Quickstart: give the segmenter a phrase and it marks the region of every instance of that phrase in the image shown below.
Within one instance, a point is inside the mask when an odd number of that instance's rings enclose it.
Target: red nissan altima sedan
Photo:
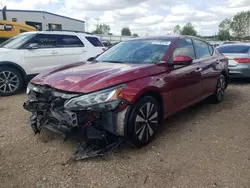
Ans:
[[[187,36],[164,36],[158,37],[137,38],[119,43],[100,55],[86,62],[82,62],[58,68],[38,75],[29,84],[27,90],[28,100],[23,107],[32,113],[29,123],[36,134],[45,128],[55,132],[62,133],[66,136],[75,129],[82,132],[85,140],[84,146],[81,152],[81,158],[100,155],[106,151],[118,146],[124,140],[137,147],[145,146],[151,141],[163,119],[175,113],[208,97],[215,103],[221,102],[224,97],[225,90],[228,84],[228,59],[222,55],[207,42],[199,38]]]

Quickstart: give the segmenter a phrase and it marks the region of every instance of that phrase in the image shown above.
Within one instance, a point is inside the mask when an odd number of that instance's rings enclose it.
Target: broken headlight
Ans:
[[[117,106],[119,102],[119,98],[118,97],[125,85],[121,85],[119,86],[118,86],[100,91],[85,95],[83,95],[79,97],[73,98],[67,101],[64,106],[67,108],[75,109],[92,107],[97,106],[97,108],[100,108],[113,109]]]
[[[29,83],[27,87],[26,92],[28,94],[30,94],[30,91],[33,90],[37,92],[39,91],[39,88],[30,83]]]

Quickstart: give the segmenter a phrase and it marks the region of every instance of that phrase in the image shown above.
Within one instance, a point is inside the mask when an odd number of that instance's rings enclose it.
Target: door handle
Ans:
[[[203,69],[199,67],[194,71],[197,72],[201,72],[202,70]]]
[[[50,53],[54,55],[60,53],[56,51],[53,51]]]

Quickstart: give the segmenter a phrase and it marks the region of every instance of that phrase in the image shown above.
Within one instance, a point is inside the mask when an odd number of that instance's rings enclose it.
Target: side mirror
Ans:
[[[173,61],[173,65],[190,65],[193,61],[193,60],[190,56],[182,55],[178,55],[176,56],[175,56]]]
[[[28,45],[27,49],[38,49],[39,47],[38,43],[32,43]]]

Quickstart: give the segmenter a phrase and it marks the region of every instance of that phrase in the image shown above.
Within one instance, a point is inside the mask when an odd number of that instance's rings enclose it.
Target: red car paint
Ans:
[[[54,88],[66,91],[88,93],[125,83],[126,85],[120,96],[133,104],[143,95],[146,93],[154,93],[159,94],[163,102],[164,118],[186,107],[199,101],[212,94],[215,90],[217,82],[221,73],[228,75],[227,59],[216,51],[211,57],[203,59],[195,59],[192,64],[185,66],[171,66],[167,63],[169,58],[177,45],[179,40],[186,37],[179,36],[181,37],[152,37],[146,39],[154,39],[158,40],[165,39],[174,39],[167,52],[162,62],[154,64],[132,64],[104,63],[100,62],[96,63],[87,62],[73,64],[70,66],[59,68],[46,73],[43,73],[34,78],[31,82],[35,84],[45,85],[49,85]]]

